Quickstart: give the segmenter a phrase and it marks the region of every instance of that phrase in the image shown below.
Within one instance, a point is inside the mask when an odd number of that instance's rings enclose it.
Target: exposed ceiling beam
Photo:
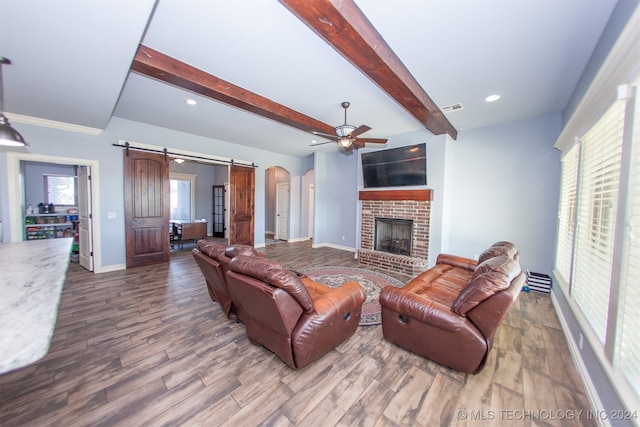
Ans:
[[[352,0],[278,0],[287,8],[328,43],[402,106],[431,132],[437,135],[446,133],[456,140],[457,131],[440,110],[357,6]]]
[[[130,69],[141,74],[173,85],[209,98],[214,99],[241,109],[298,129],[304,131],[312,133],[317,132],[321,133],[334,134],[334,127],[298,112],[276,102],[219,78],[169,56],[143,45],[140,45]]]

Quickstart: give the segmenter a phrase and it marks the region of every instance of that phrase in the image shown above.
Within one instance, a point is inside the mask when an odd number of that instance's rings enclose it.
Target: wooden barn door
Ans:
[[[124,157],[125,205],[126,243],[126,264],[128,268],[167,262],[170,260],[169,243],[169,160],[162,154],[151,153],[132,150],[125,150]]]
[[[252,167],[247,167],[231,165],[230,182],[230,205],[229,244],[246,244],[252,246],[254,245],[254,207],[255,185],[255,169]]]

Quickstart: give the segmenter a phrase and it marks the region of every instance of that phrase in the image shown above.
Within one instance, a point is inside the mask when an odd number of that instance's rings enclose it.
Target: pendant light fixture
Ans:
[[[20,133],[11,126],[8,120],[3,113],[3,92],[2,69],[2,65],[7,65],[12,64],[10,60],[0,56],[0,145],[9,146],[20,147],[29,145],[24,139]]]

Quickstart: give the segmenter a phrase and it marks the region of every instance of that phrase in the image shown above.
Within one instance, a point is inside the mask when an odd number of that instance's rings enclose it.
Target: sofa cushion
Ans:
[[[508,276],[512,279],[521,272],[521,268],[518,262],[506,255],[500,255],[488,259],[477,266],[471,278],[471,280],[480,275],[490,272],[498,272]]]
[[[311,313],[314,309],[313,301],[307,289],[301,280],[301,278],[294,272],[287,270],[269,270],[267,273],[267,282],[271,285],[284,290],[296,299],[296,300],[303,308],[306,313]]]
[[[225,250],[225,254],[228,258],[232,258],[239,255],[248,256],[254,256],[258,254],[254,247],[248,245],[240,244],[228,245]]]
[[[202,240],[200,240],[197,245],[199,250],[204,254],[217,260],[219,260],[219,256],[224,254],[225,248],[226,250],[226,245],[221,243],[213,242]]]
[[[240,255],[233,257],[229,264],[229,270],[246,275],[257,279],[261,281],[267,282],[267,276],[270,270],[281,270],[282,266],[275,261],[264,258],[251,256]]]
[[[477,266],[469,282],[457,297],[452,306],[452,310],[461,315],[466,315],[466,313],[491,296],[506,289],[510,286],[513,279],[520,274],[521,270],[519,263],[506,255],[501,255],[490,258]]]
[[[494,257],[503,255],[518,260],[518,252],[516,247],[513,243],[504,241],[500,241],[495,243],[488,248],[484,251],[480,255],[478,259],[478,265],[489,259]]]

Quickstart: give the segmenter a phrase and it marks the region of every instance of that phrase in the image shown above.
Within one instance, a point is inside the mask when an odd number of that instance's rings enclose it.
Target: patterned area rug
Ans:
[[[348,267],[314,267],[305,269],[300,271],[317,282],[336,288],[348,282],[353,281],[357,282],[365,289],[367,297],[363,305],[361,319],[359,325],[376,325],[381,324],[381,308],[379,302],[379,296],[381,289],[387,286],[403,287],[404,283],[399,280],[378,272],[363,269]]]

